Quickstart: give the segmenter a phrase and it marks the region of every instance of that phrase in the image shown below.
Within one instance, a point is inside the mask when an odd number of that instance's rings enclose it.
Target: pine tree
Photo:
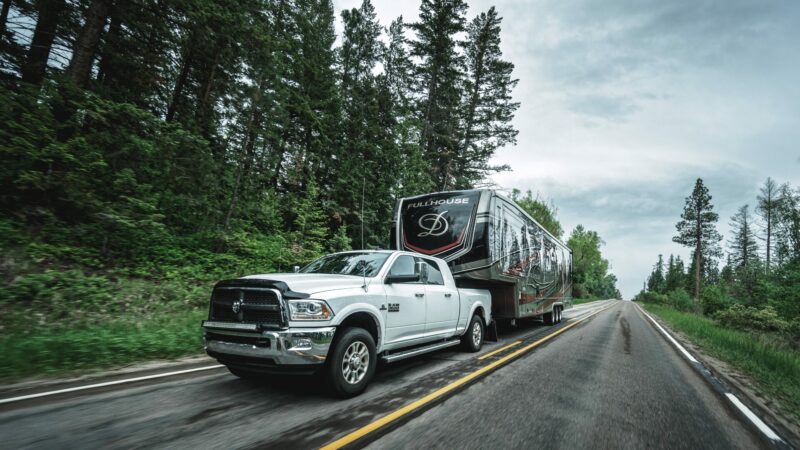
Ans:
[[[401,16],[392,22],[387,31],[388,40],[383,59],[385,83],[391,97],[393,122],[391,131],[395,148],[401,160],[397,168],[399,178],[395,193],[398,197],[428,192],[435,189],[431,174],[431,165],[425,156],[420,143],[421,137],[421,119],[416,115],[415,94],[414,66],[410,58],[405,31],[407,27]]]
[[[500,25],[502,18],[498,17],[495,7],[491,7],[487,12],[480,14],[471,21],[467,28],[468,35],[465,50],[467,73],[464,85],[465,90],[462,109],[462,134],[457,163],[458,168],[454,188],[467,188],[482,180],[488,173],[507,170],[508,166],[491,166],[487,163],[497,149],[509,144],[515,144],[518,132],[511,123],[520,104],[511,100],[511,92],[519,80],[512,78],[513,64],[503,60],[500,48]]]
[[[459,124],[461,100],[461,91],[464,79],[464,57],[459,51],[460,43],[457,39],[457,35],[465,31],[467,4],[462,0],[423,0],[420,9],[420,21],[410,26],[416,33],[416,39],[412,44],[411,56],[421,59],[417,69],[418,90],[422,93],[419,106],[422,130],[420,140],[426,158],[432,161],[433,178],[437,189],[446,190],[454,186],[460,145]]]
[[[678,233],[673,239],[674,242],[693,248],[694,287],[693,285],[695,309],[698,309],[702,270],[704,263],[711,258],[720,255],[719,242],[722,238],[715,228],[715,224],[718,220],[718,215],[713,212],[713,207],[708,189],[704,185],[702,179],[698,178],[692,193],[687,199],[681,216],[682,220],[675,225]]]
[[[757,258],[757,254],[758,248],[753,223],[752,215],[749,210],[749,205],[743,205],[731,219],[730,223],[732,236],[728,243],[730,251],[730,259],[736,268],[748,268]]]
[[[777,185],[771,178],[767,178],[764,184],[760,189],[760,194],[757,199],[756,211],[760,214],[764,224],[765,256],[765,270],[768,274],[770,269],[774,223],[778,208],[779,192]]]
[[[47,69],[47,64],[57,32],[59,25],[64,20],[65,0],[40,0],[37,4],[37,20],[29,49],[24,63],[22,67],[22,79],[27,82],[38,84],[44,79]]]
[[[665,279],[665,291],[670,292],[676,289],[685,287],[685,282],[686,276],[683,262],[680,256],[674,257],[670,255],[667,272]]]
[[[777,211],[776,224],[776,255],[779,259],[779,263],[788,262],[800,257],[800,189],[794,189],[788,184],[781,185]]]
[[[652,272],[648,280],[648,291],[653,292],[662,293],[666,292],[663,256],[658,254],[658,260],[654,267]]]

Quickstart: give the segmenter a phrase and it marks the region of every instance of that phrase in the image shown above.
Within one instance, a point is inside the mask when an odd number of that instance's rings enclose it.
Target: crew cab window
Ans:
[[[416,260],[413,256],[403,255],[398,257],[390,269],[389,274],[391,276],[418,275],[419,273],[419,267],[416,263]]]
[[[435,261],[424,259],[422,261],[424,262],[426,271],[425,274],[425,283],[432,285],[444,285],[444,279],[442,273],[439,268]]]

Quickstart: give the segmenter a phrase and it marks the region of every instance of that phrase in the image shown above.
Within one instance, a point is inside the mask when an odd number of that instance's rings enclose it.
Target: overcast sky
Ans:
[[[685,200],[698,176],[705,180],[720,218],[719,230],[726,235],[730,217],[742,204],[754,204],[759,185],[768,177],[800,186],[800,2],[792,0],[649,1],[637,0],[474,0],[469,2],[469,18],[495,5],[502,17],[502,48],[505,58],[516,65],[514,76],[520,80],[513,97],[522,104],[514,121],[519,130],[518,145],[499,150],[493,162],[509,164],[513,171],[492,177],[500,188],[530,190],[556,203],[560,220],[568,232],[579,223],[598,232],[605,240],[604,254],[610,260],[625,299],[637,293],[659,253],[689,255],[687,250],[671,242]],[[373,0],[381,23],[385,25],[401,14],[408,23],[417,20],[419,1]],[[337,10],[359,6],[361,0],[334,0]]]

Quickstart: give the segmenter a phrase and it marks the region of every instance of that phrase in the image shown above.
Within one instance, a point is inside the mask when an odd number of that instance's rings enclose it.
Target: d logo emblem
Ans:
[[[418,237],[435,236],[440,236],[447,232],[450,226],[444,216],[448,211],[444,211],[438,214],[434,213],[425,214],[421,217],[418,222],[419,227],[424,230],[417,235]]]

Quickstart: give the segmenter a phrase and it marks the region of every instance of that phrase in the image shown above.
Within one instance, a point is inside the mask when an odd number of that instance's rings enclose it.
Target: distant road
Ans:
[[[501,341],[487,345],[480,356],[449,350],[379,368],[377,378],[363,396],[343,401],[328,397],[315,378],[297,377],[274,378],[257,385],[240,380],[220,368],[176,378],[157,379],[147,384],[120,385],[106,391],[87,391],[0,406],[0,434],[3,448],[270,448],[317,447],[347,436],[361,437],[353,444],[381,448],[760,448],[764,443],[675,351],[632,303],[604,301],[581,305],[565,312],[566,321],[555,327],[529,323],[503,333]],[[406,414],[398,414],[432,393],[449,391]],[[375,421],[388,416],[398,419],[376,428]],[[468,383],[457,389],[448,387],[472,376]]]

